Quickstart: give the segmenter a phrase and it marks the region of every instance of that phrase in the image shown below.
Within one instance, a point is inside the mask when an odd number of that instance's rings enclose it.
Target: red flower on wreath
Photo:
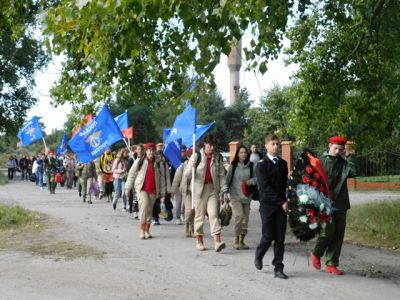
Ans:
[[[314,172],[312,168],[313,167],[307,166],[305,170],[307,172],[305,173],[312,174]]]
[[[319,185],[317,181],[312,181],[311,184],[312,186],[318,188],[319,186]]]
[[[326,191],[325,187],[321,185],[319,188],[319,190],[321,193],[325,193]]]
[[[315,179],[320,180],[321,179],[321,175],[318,173],[314,173],[313,176]]]
[[[310,179],[308,176],[303,176],[303,183],[308,184],[309,184],[311,180]]]
[[[306,212],[306,214],[309,220],[309,224],[315,223],[317,220],[315,213],[316,212],[312,209],[307,209]]]
[[[324,212],[320,212],[319,215],[320,223],[323,224],[328,221],[328,217]]]

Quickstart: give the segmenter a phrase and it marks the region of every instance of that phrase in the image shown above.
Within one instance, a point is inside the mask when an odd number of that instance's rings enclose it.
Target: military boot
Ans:
[[[190,223],[186,222],[185,224],[184,233],[185,237],[189,237],[191,236],[190,229]]]
[[[237,250],[241,249],[241,246],[239,241],[240,237],[239,236],[235,236],[234,242],[233,244],[233,248]]]
[[[140,239],[145,239],[145,234],[146,224],[141,224],[140,227]]]
[[[196,235],[196,246],[197,250],[202,251],[206,250],[205,249],[203,240],[203,236],[202,235],[198,235],[197,237]]]
[[[240,237],[240,240],[239,241],[241,249],[249,249],[249,246],[244,243],[244,240],[245,236],[243,233]]]
[[[152,236],[149,231],[150,229],[150,224],[146,224],[145,231],[145,239],[153,238],[152,237]]]
[[[219,252],[226,247],[225,243],[221,240],[221,236],[220,234],[216,234],[214,237],[214,241],[215,249],[216,252]]]

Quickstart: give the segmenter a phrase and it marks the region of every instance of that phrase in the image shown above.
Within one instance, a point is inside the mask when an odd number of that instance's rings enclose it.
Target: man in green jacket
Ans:
[[[45,158],[45,166],[47,179],[47,183],[50,194],[55,194],[55,189],[57,184],[55,181],[55,176],[57,172],[58,162],[57,163],[57,158],[55,156],[55,150],[46,151],[48,155]]]
[[[339,264],[339,258],[343,242],[346,224],[346,217],[347,211],[350,207],[349,196],[347,185],[347,179],[355,177],[356,173],[355,163],[353,158],[345,147],[347,140],[340,136],[335,136],[330,138],[329,149],[329,153],[324,153],[320,160],[326,172],[330,189],[333,207],[332,218],[332,222],[322,229],[311,254],[312,265],[319,270],[321,266],[320,258],[326,253],[326,272],[336,275],[343,275],[343,272],[337,268]]]

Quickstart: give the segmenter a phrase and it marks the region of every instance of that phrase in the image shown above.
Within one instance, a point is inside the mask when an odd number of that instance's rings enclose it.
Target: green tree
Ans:
[[[35,38],[36,20],[38,12],[46,6],[48,1],[22,0],[17,1],[11,0],[2,0],[0,6],[0,134],[15,135],[25,119],[28,111],[38,101],[32,94],[32,90],[35,84],[34,79],[35,72],[41,68],[48,62],[48,58],[42,48],[42,40]]]
[[[398,83],[400,79],[400,38],[398,27],[400,20],[400,2],[393,0],[371,0],[339,1],[326,0],[322,1],[310,1],[309,9],[300,14],[288,34],[291,44],[287,51],[289,62],[299,64],[299,69],[295,76],[299,83],[296,98],[293,104],[293,111],[289,121],[290,133],[294,135],[299,143],[304,144],[319,142],[325,145],[330,135],[343,134],[357,142],[359,146],[399,147],[400,141],[400,108]]]
[[[69,102],[79,107],[85,106],[90,98],[91,105],[115,99],[122,95],[132,95],[131,101],[138,101],[147,105],[154,100],[153,96],[163,90],[168,90],[164,99],[180,101],[180,95],[186,90],[185,79],[189,70],[194,70],[199,76],[199,85],[195,92],[201,92],[209,84],[213,85],[212,71],[219,62],[221,53],[228,54],[232,47],[248,28],[252,28],[252,37],[251,46],[243,50],[251,68],[258,67],[261,72],[265,72],[268,59],[276,57],[281,49],[281,40],[285,31],[288,17],[292,11],[298,8],[302,11],[309,0],[297,0],[299,6],[293,7],[294,0],[246,1],[171,0],[161,1],[130,0],[122,1],[99,0],[93,1],[76,1],[62,0],[56,7],[48,10],[46,17],[48,44],[54,54],[65,54],[66,60],[63,65],[61,77],[51,91],[56,104]]]
[[[270,90],[266,91],[264,96],[261,97],[259,106],[249,109],[246,115],[249,121],[249,126],[245,129],[244,136],[244,140],[247,145],[256,144],[263,144],[266,134],[271,133],[277,134],[282,139],[289,139],[293,138],[289,134],[287,129],[288,127],[288,117],[291,111],[291,103],[293,99],[294,86],[286,87],[282,87],[278,85],[274,85]]]

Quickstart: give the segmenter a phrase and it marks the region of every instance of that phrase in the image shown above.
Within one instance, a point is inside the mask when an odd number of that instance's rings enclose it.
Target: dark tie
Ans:
[[[278,158],[273,158],[274,165],[275,164],[277,164],[278,160]]]

